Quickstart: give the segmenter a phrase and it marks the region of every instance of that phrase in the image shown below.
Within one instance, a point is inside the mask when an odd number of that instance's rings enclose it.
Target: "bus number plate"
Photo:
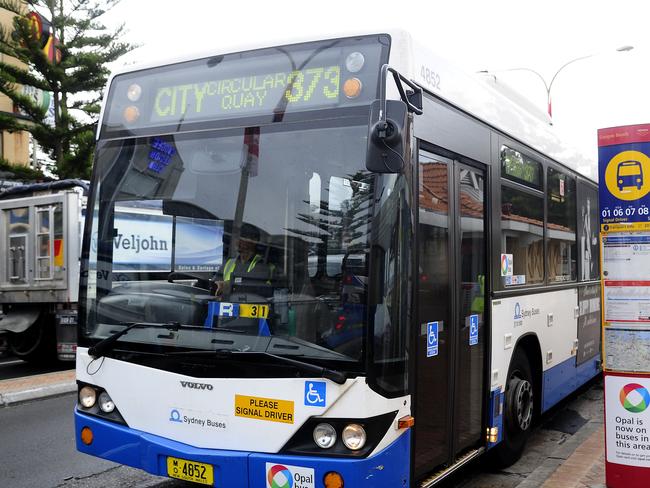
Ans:
[[[213,466],[208,464],[191,461],[172,457],[167,457],[167,468],[168,476],[178,479],[208,485],[213,485],[214,479]]]
[[[239,304],[239,317],[250,318],[264,318],[264,319],[268,318],[269,309],[269,305],[249,304]]]

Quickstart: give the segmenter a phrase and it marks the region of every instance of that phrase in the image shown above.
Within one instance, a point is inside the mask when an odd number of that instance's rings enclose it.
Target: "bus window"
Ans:
[[[547,236],[548,248],[548,270],[549,282],[559,282],[575,280],[577,276],[576,241],[576,185],[575,180],[552,168],[548,168],[548,190],[547,194],[548,204]]]
[[[317,225],[319,220],[321,205],[321,179],[319,174],[314,171],[309,181],[309,214],[311,225]],[[316,275],[318,270],[318,243],[310,243],[308,263],[308,269],[309,277],[313,279]]]
[[[342,264],[344,252],[351,243],[354,235],[354,228],[351,224],[351,220],[354,215],[354,207],[352,186],[350,180],[336,176],[331,176],[329,182],[329,193],[328,208],[329,216],[336,219],[340,219],[342,226],[340,232],[334,232],[327,241],[327,264],[326,269],[328,277],[339,277],[342,273]]]
[[[542,167],[540,163],[531,159],[519,152],[506,146],[502,146],[501,151],[501,164],[502,176],[508,179],[525,185],[538,190],[542,190],[543,186],[542,177]]]
[[[543,210],[543,197],[503,185],[501,197],[501,242],[501,252],[512,256],[512,276],[503,276],[504,286],[522,285],[540,283],[544,281]]]
[[[600,278],[599,261],[599,254],[598,231],[599,225],[598,202],[598,195],[596,189],[584,183],[580,183],[580,220],[581,224],[578,230],[581,261],[581,271],[580,279],[584,281],[591,280],[596,280]]]

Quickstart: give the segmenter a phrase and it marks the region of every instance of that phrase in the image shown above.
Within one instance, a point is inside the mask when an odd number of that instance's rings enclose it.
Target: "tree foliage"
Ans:
[[[4,57],[0,62],[0,91],[11,99],[20,112],[18,117],[0,113],[0,130],[16,131],[23,130],[29,131],[55,164],[54,171],[61,177],[89,177],[94,145],[94,133],[99,115],[102,92],[109,74],[107,65],[133,49],[133,45],[119,41],[124,33],[124,24],[110,31],[99,19],[121,0],[0,0],[0,7],[15,14],[13,25],[9,28],[0,27],[0,53],[18,60],[28,68],[22,67]],[[51,23],[51,32],[58,41],[59,62],[50,62],[42,47],[26,14],[34,10]],[[51,93],[54,109],[54,121],[48,120],[47,109],[40,106],[35,97],[25,92],[23,85]]]
[[[0,157],[0,184],[4,178],[14,181],[19,180],[26,182],[41,181],[47,181],[52,178],[49,178],[40,171],[27,166],[12,164]]]

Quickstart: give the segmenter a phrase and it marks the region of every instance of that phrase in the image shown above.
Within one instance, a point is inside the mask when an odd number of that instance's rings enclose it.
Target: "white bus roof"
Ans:
[[[597,163],[588,159],[578,151],[561,141],[553,127],[549,116],[512,88],[490,75],[464,72],[445,59],[414,41],[408,33],[400,31],[390,33],[393,39],[390,60],[390,64],[402,74],[435,95],[505,133],[511,137],[533,148],[591,180],[597,181]],[[427,68],[430,74],[427,79]]]
[[[109,87],[113,77],[119,74],[217,55],[317,40],[385,33],[390,35],[392,40],[389,64],[407,78],[412,80],[429,92],[549,157],[594,181],[598,179],[596,162],[588,159],[576,149],[561,141],[553,127],[549,116],[516,91],[489,74],[467,73],[416,41],[405,31],[397,29],[376,29],[371,31],[341,33],[290,39],[259,41],[254,44],[235,44],[212,49],[163,61],[142,63],[123,66],[114,72],[108,82]],[[430,75],[427,80],[426,73],[428,68]]]

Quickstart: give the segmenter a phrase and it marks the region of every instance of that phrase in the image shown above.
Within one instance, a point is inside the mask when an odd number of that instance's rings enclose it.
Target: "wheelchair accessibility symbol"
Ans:
[[[305,381],[305,389],[304,404],[307,406],[326,407],[326,383],[318,381]]]

